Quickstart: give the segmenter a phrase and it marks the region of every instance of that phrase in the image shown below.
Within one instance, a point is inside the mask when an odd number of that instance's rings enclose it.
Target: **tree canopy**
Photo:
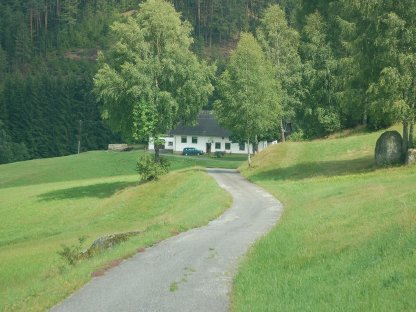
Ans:
[[[256,32],[259,41],[263,48],[267,57],[273,65],[275,70],[277,80],[280,84],[282,88],[281,96],[282,98],[282,111],[280,124],[281,130],[281,138],[285,142],[285,132],[283,119],[290,120],[295,117],[295,108],[300,106],[300,102],[302,94],[301,80],[302,66],[299,54],[299,33],[293,28],[289,26],[285,13],[279,5],[272,5],[265,10],[262,18]]]
[[[260,46],[252,34],[248,33],[242,33],[237,47],[231,56],[226,69],[219,79],[218,84],[218,90],[221,98],[215,102],[214,106],[218,120],[224,126],[229,129],[237,136],[244,139],[248,145],[256,140],[256,136],[265,135],[276,123],[281,113],[280,96],[280,87],[275,78],[275,73],[272,66],[265,56]],[[248,158],[250,164],[250,154]]]
[[[180,14],[176,12],[173,6],[164,0],[148,0],[140,5],[137,13],[125,22],[115,22],[111,28],[112,35],[116,40],[107,53],[100,55],[100,67],[94,79],[95,91],[98,97],[103,103],[103,116],[108,122],[112,129],[121,133],[125,138],[138,140],[152,137],[157,138],[161,135],[166,133],[180,122],[187,124],[194,122],[203,105],[207,103],[213,89],[210,81],[214,73],[214,67],[207,65],[205,61],[200,62],[191,49],[192,40],[190,24],[181,20]]]
[[[198,0],[171,0],[170,10],[174,13],[161,14],[162,3],[152,13],[149,9],[146,17],[140,12],[149,2],[133,0],[110,1],[50,0],[35,1],[8,0],[0,2],[0,119],[10,142],[25,145],[30,158],[66,155],[75,152],[79,120],[83,121],[82,150],[103,149],[111,141],[121,141],[114,129],[130,140],[147,137],[148,133],[166,132],[178,122],[190,123],[202,104],[209,109],[220,95],[221,86],[210,96],[212,88],[209,82],[215,70],[206,63],[216,61],[218,69],[217,75],[221,76],[242,32],[251,32],[255,35],[272,67],[277,83],[281,85],[281,114],[276,116],[275,129],[270,137],[276,139],[282,119],[290,122],[295,133],[292,138],[311,138],[325,136],[337,130],[362,125],[373,131],[399,122],[403,123],[403,139],[412,147],[415,115],[415,45],[416,5],[412,2],[341,0],[246,0],[242,1]],[[102,90],[94,95],[91,90],[99,87],[91,82],[98,69],[103,73],[97,82]],[[112,131],[101,121],[100,111],[111,126]],[[149,44],[151,38],[159,38],[159,43]],[[98,50],[104,53],[96,63]],[[94,101],[98,93],[103,101]],[[175,37],[177,47],[170,42]],[[154,115],[163,116],[156,121]]]

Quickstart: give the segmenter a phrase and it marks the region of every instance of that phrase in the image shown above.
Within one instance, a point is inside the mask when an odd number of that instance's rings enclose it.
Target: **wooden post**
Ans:
[[[81,140],[82,124],[82,120],[79,120],[79,126],[78,141],[78,154],[80,154],[81,146]]]

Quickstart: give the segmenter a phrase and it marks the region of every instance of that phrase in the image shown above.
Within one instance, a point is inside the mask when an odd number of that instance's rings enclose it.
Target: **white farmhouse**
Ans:
[[[212,112],[210,111],[202,111],[198,117],[195,126],[179,126],[175,129],[171,131],[169,135],[161,138],[165,141],[164,149],[173,151],[173,153],[182,153],[183,149],[187,147],[193,147],[208,153],[221,152],[237,154],[247,154],[248,150],[246,149],[250,148],[250,153],[253,153],[253,147],[251,143],[250,146],[246,144],[233,143],[230,139],[231,132],[224,128],[220,127]],[[267,141],[260,141],[258,147],[258,151],[261,151],[267,147]],[[149,150],[154,150],[154,144],[152,138],[149,141]]]

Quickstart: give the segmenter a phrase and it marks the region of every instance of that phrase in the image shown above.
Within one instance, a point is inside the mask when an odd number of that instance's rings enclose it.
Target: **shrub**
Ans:
[[[290,134],[289,140],[295,142],[300,142],[304,140],[305,138],[304,134],[302,130],[296,130],[298,131],[291,133],[293,134]]]
[[[156,162],[154,158],[150,155],[146,153],[141,157],[139,159],[136,166],[137,170],[140,175],[141,181],[145,182],[149,181],[156,180],[161,176],[165,174],[169,171],[169,163],[167,159],[161,157],[159,162]]]
[[[78,244],[74,245],[68,246],[64,244],[61,245],[61,249],[57,252],[59,256],[60,256],[69,264],[74,266],[80,259],[82,254],[81,253],[83,245],[87,237],[83,236],[78,239]]]

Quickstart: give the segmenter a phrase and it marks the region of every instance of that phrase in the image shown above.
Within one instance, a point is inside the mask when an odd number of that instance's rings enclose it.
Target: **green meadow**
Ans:
[[[87,282],[93,273],[114,265],[113,261],[126,258],[168,237],[191,228],[203,225],[221,214],[231,203],[231,196],[217,186],[214,180],[205,173],[204,167],[224,167],[235,168],[241,164],[242,157],[227,156],[223,158],[165,156],[171,160],[172,172],[155,182],[139,184],[135,166],[136,161],[141,152],[90,152],[72,156],[28,161],[0,166],[0,311],[40,311],[50,308]],[[80,237],[87,237],[83,248],[87,248],[95,239],[105,235],[140,230],[142,233],[115,247],[86,260],[82,260],[73,267],[57,254],[63,245],[70,246],[76,245]]]
[[[284,206],[284,213],[278,225],[267,235],[256,243],[242,263],[234,284],[232,299],[232,311],[416,311],[416,167],[375,168],[373,164],[375,142],[382,132],[345,134],[330,139],[299,143],[287,143],[274,146],[254,158],[254,170],[243,165],[240,169],[249,180],[265,188],[281,200]]]

